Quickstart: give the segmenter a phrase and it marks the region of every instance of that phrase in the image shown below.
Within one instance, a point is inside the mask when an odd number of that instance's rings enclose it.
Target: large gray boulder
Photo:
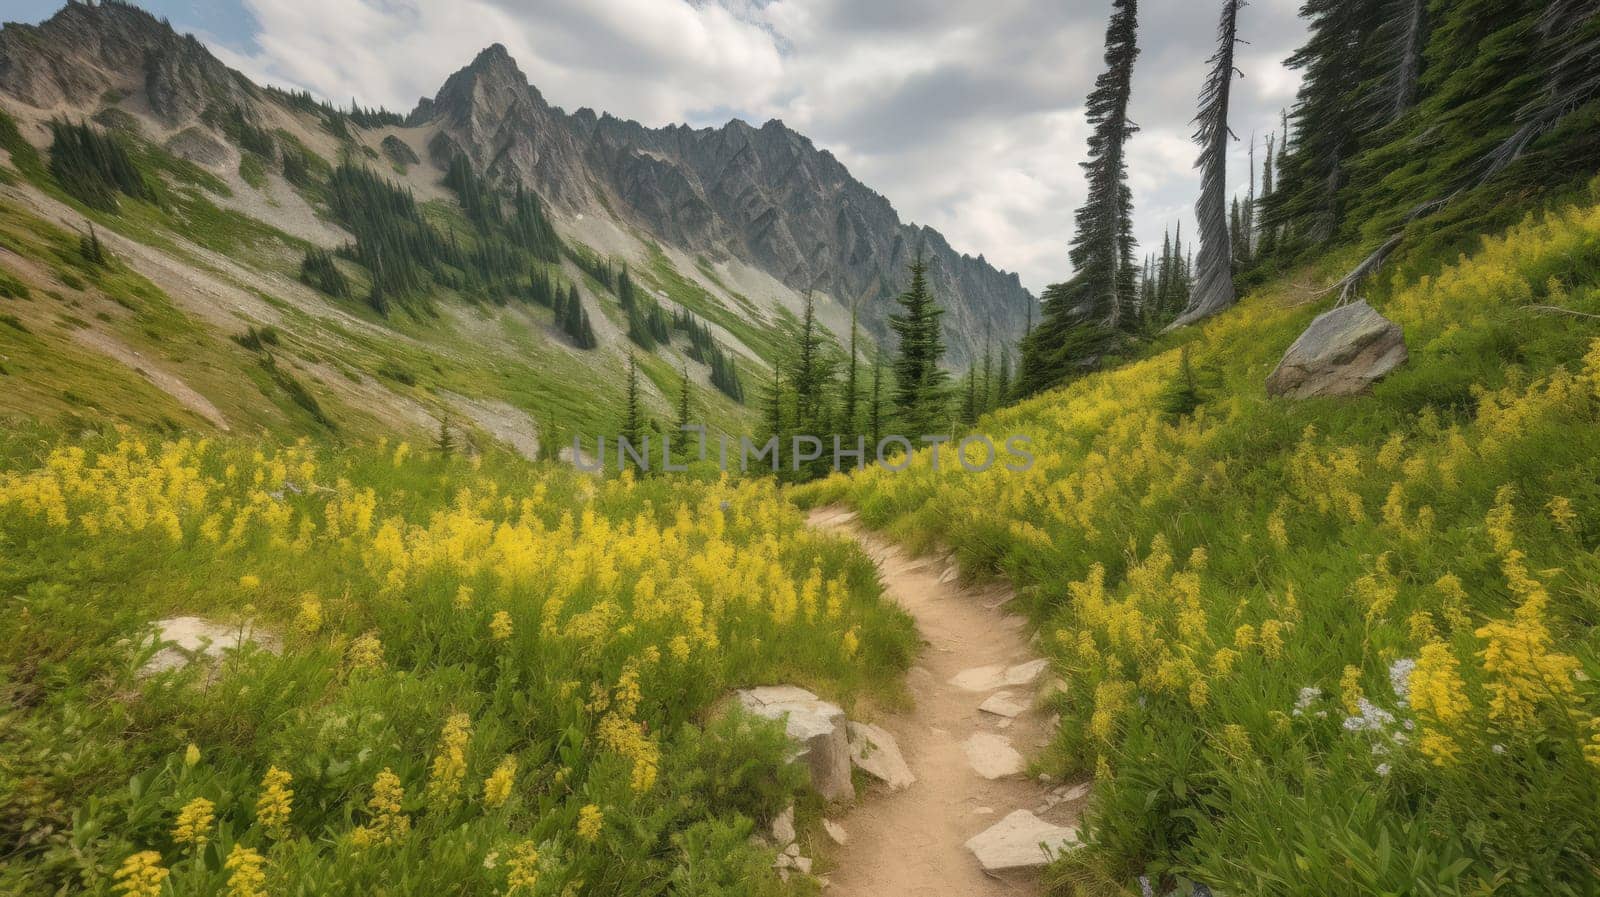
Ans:
[[[768,719],[784,721],[787,735],[798,745],[797,759],[803,758],[810,770],[813,788],[826,800],[853,800],[855,792],[851,776],[851,751],[848,741],[846,716],[839,706],[821,700],[811,692],[794,686],[765,686],[738,691],[740,704],[752,714]]]
[[[1408,354],[1401,328],[1380,314],[1363,300],[1337,307],[1318,316],[1288,350],[1266,382],[1268,395],[1301,398],[1319,396],[1346,396],[1359,394],[1407,360]]]

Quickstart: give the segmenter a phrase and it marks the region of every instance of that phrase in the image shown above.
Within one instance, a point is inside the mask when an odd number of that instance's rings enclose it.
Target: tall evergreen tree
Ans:
[[[644,444],[643,439],[647,428],[640,389],[640,383],[636,356],[630,352],[627,373],[624,415],[619,435],[642,454]],[[619,462],[623,456],[619,453]]]
[[[1204,319],[1233,304],[1236,299],[1233,277],[1226,202],[1226,153],[1232,133],[1228,125],[1229,104],[1232,82],[1237,72],[1234,62],[1239,12],[1244,0],[1224,0],[1218,31],[1218,49],[1211,59],[1212,69],[1201,95],[1201,109],[1195,120],[1197,127],[1194,139],[1203,148],[1196,165],[1202,172],[1201,193],[1196,205],[1196,216],[1200,227],[1201,253],[1198,277],[1184,310],[1170,327],[1183,326]]]
[[[882,353],[875,354],[868,420],[872,446],[876,447],[882,440],[885,421],[882,384],[884,367]]]
[[[856,434],[858,426],[859,384],[858,379],[858,368],[859,364],[857,307],[852,303],[851,314],[851,324],[849,348],[849,358],[844,388],[841,429],[847,435]]]
[[[890,316],[890,326],[898,337],[894,367],[895,372],[894,403],[897,420],[918,435],[937,432],[945,423],[947,413],[945,388],[950,375],[941,366],[945,348],[941,328],[942,309],[938,306],[927,280],[927,266],[920,252],[909,267],[910,279],[906,290],[896,298],[903,312]]]

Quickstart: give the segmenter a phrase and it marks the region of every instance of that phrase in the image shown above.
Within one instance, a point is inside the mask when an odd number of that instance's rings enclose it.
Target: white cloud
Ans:
[[[305,88],[330,99],[407,109],[490,43],[503,42],[545,97],[569,109],[585,105],[657,126],[681,120],[704,126],[738,115],[755,121],[779,117],[837,155],[861,181],[887,195],[904,217],[942,230],[956,248],[1015,271],[1035,290],[1065,275],[1073,211],[1082,195],[1083,100],[1100,68],[1107,0],[1045,4],[1024,0],[555,0],[242,0],[259,23],[254,48],[218,53],[253,77]],[[1141,7],[1141,46],[1133,115],[1143,129],[1129,148],[1139,238],[1158,249],[1162,227],[1188,215],[1195,181],[1189,119],[1212,46],[1216,9],[1183,0],[1147,0]],[[1278,109],[1291,102],[1298,78],[1280,64],[1303,36],[1291,0],[1260,0],[1245,10],[1240,64],[1247,76],[1236,88],[1234,128],[1243,139],[1230,159],[1242,182],[1247,136],[1276,127]]]

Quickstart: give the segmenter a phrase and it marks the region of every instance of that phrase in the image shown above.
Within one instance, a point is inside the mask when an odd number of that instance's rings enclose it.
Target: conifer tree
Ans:
[[[857,307],[852,303],[851,314],[851,326],[849,348],[849,358],[844,389],[842,413],[843,417],[841,429],[847,434],[853,434],[857,431],[858,419],[859,387],[858,378],[858,338]]]
[[[1198,277],[1183,311],[1169,327],[1183,326],[1204,319],[1233,304],[1236,298],[1233,277],[1226,202],[1226,157],[1228,142],[1232,136],[1228,123],[1229,103],[1232,82],[1237,72],[1234,61],[1239,11],[1244,0],[1224,0],[1218,31],[1218,49],[1211,59],[1212,69],[1201,95],[1201,109],[1195,120],[1197,127],[1194,139],[1203,148],[1196,165],[1202,172],[1201,194],[1196,204],[1196,214],[1201,230],[1201,253]]]
[[[871,444],[874,448],[881,442],[885,420],[882,384],[884,366],[881,352],[875,355],[868,417]]]
[[[903,312],[890,316],[890,327],[899,336],[894,364],[895,380],[893,401],[897,420],[918,434],[933,433],[944,424],[947,412],[945,390],[949,375],[940,365],[945,351],[940,320],[944,311],[937,304],[927,280],[927,266],[920,253],[909,266],[910,280],[906,289],[896,300]]]
[[[643,440],[647,426],[642,405],[639,376],[636,356],[630,352],[627,374],[624,414],[621,428],[618,435],[642,453],[644,444]],[[619,450],[619,461],[622,456]]]

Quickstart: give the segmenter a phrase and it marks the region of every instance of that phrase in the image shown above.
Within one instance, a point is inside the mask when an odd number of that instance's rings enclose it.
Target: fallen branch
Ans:
[[[1556,306],[1544,305],[1523,305],[1521,309],[1530,310],[1544,314],[1558,314],[1593,320],[1600,320],[1600,314],[1587,313]]]

